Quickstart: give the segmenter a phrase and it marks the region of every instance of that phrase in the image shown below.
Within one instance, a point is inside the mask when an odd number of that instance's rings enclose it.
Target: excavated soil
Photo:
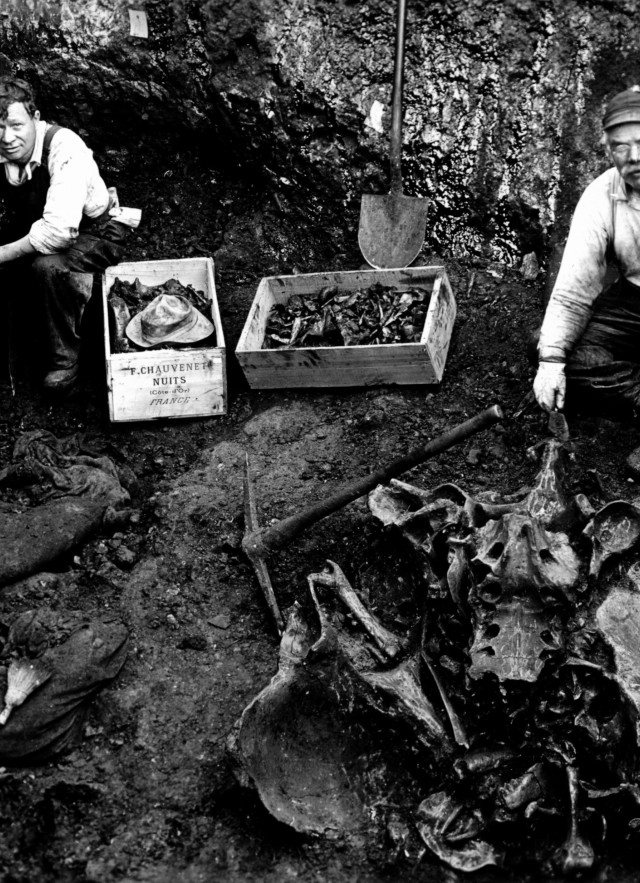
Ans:
[[[42,427],[62,438],[77,433],[87,448],[108,454],[128,472],[137,518],[127,530],[97,537],[54,569],[0,592],[0,622],[4,627],[20,612],[43,605],[97,619],[118,615],[131,631],[131,649],[124,671],[91,705],[81,744],[68,756],[40,767],[0,770],[0,878],[7,883],[58,881],[185,883],[246,880],[367,881],[397,879],[452,881],[459,877],[426,855],[418,864],[384,850],[304,837],[271,819],[254,794],[236,784],[226,741],[243,708],[276,672],[278,641],[252,571],[242,553],[244,453],[252,454],[261,524],[297,511],[496,403],[504,409],[506,421],[415,469],[404,478],[425,488],[451,480],[471,492],[490,489],[509,493],[531,483],[537,468],[525,451],[547,435],[544,417],[528,399],[533,373],[526,359],[526,337],[541,318],[545,277],[526,282],[517,270],[479,260],[424,254],[419,261],[445,264],[459,309],[444,379],[439,387],[393,387],[251,392],[232,355],[261,274],[356,268],[362,264],[351,232],[328,248],[326,236],[319,247],[296,219],[305,213],[301,204],[290,215],[233,182],[213,189],[196,157],[180,164],[185,174],[164,176],[161,161],[144,177],[124,182],[128,203],[143,208],[145,222],[132,241],[131,259],[213,254],[229,362],[229,409],[225,417],[136,424],[109,424],[100,358],[85,356],[82,391],[74,400],[53,404],[42,397],[29,374],[19,378],[15,396],[5,376],[1,389],[0,466],[9,462],[13,444],[23,431]],[[305,576],[332,558],[352,577],[375,550],[378,529],[361,499],[307,531],[269,561],[273,582],[283,610],[305,591]],[[576,486],[601,499],[634,498],[639,490],[625,470],[625,458],[638,441],[636,429],[585,415],[570,416]],[[624,879],[621,869],[599,870],[588,879]],[[523,867],[518,878],[541,879]],[[475,879],[505,879],[483,871]]]

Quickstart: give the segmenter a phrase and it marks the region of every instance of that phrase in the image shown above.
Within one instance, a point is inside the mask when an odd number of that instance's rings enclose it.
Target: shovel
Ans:
[[[362,198],[358,240],[361,252],[368,264],[377,269],[395,269],[407,267],[416,257],[425,241],[426,217],[429,200],[425,198],[406,197],[402,192],[401,152],[402,140],[402,102],[404,55],[404,42],[407,0],[398,0],[390,152],[390,191],[388,195],[377,195],[365,194]]]

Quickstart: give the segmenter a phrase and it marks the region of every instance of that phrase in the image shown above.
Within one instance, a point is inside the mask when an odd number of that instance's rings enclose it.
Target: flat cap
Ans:
[[[603,127],[605,130],[624,123],[636,122],[640,123],[640,86],[634,86],[616,94],[609,102],[606,107],[603,118]]]

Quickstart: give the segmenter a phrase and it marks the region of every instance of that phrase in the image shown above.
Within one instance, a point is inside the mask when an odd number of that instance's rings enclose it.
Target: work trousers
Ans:
[[[14,280],[19,279],[18,287],[14,282],[14,289],[20,293],[26,288],[29,295],[29,304],[16,304],[14,311],[17,320],[12,323],[11,335],[24,325],[24,309],[35,311],[28,319],[41,317],[41,333],[45,371],[71,368],[78,362],[81,340],[81,328],[84,311],[100,279],[96,274],[121,260],[129,228],[105,216],[80,233],[73,245],[66,251],[50,255],[36,255],[6,266]],[[4,272],[0,281],[4,281]]]
[[[44,329],[44,343],[48,370],[66,369],[74,366],[78,362],[81,338],[80,332],[83,314],[93,292],[94,274],[69,270],[67,253],[60,253],[52,255],[39,255],[31,261],[31,271],[41,306]]]
[[[567,361],[567,404],[617,418],[628,419],[640,416],[640,288],[621,277],[602,293],[596,301],[591,319]]]

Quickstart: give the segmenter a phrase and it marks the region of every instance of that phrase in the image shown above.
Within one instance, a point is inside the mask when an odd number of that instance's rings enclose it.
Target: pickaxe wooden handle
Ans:
[[[279,636],[283,633],[285,625],[275,595],[266,563],[260,552],[245,547],[244,550],[253,568],[275,623]],[[245,523],[245,536],[258,533],[258,521],[253,479],[249,455],[245,452],[244,495]]]
[[[389,465],[352,482],[336,493],[298,513],[281,520],[266,528],[257,530],[248,528],[242,542],[243,549],[250,559],[261,559],[285,545],[306,528],[373,490],[378,485],[385,484],[419,464],[463,441],[472,435],[502,420],[504,416],[502,410],[498,405],[494,405],[455,427],[427,444],[394,461]]]

